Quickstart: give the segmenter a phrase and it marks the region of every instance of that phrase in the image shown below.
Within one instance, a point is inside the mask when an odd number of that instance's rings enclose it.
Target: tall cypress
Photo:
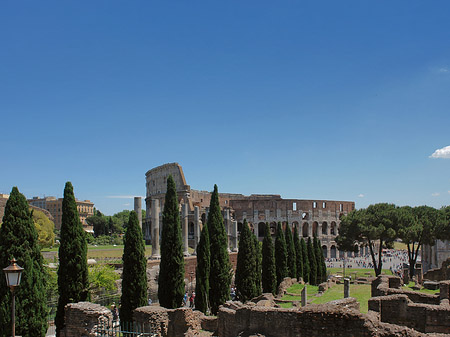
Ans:
[[[327,281],[327,270],[326,266],[325,259],[321,246],[321,243],[319,239],[318,242],[320,261],[321,275],[322,277],[321,282],[323,282]]]
[[[130,214],[126,232],[124,238],[123,264],[122,285],[120,316],[122,322],[131,322],[133,309],[147,305],[147,276],[146,272],[147,262],[145,255],[145,246],[142,231],[139,225],[138,215],[133,210]]]
[[[62,206],[62,215],[60,235],[58,282],[59,300],[55,319],[56,329],[56,335],[60,337],[61,331],[65,325],[65,313],[64,309],[66,304],[89,300],[89,286],[87,260],[87,246],[86,237],[78,214],[76,202],[71,182],[66,182],[64,192],[64,196]]]
[[[310,282],[310,268],[308,256],[308,252],[305,240],[302,237],[300,242],[301,246],[303,263],[303,278],[304,282]]]
[[[209,307],[209,284],[210,262],[210,242],[209,237],[208,228],[205,224],[202,229],[199,243],[197,247],[197,257],[196,280],[196,287],[195,308],[200,311],[206,314]]]
[[[158,284],[158,296],[161,306],[168,308],[176,308],[182,306],[185,288],[184,277],[185,272],[180,219],[178,199],[174,179],[170,174],[167,181],[167,191],[165,196],[165,200],[163,214],[163,223],[161,239],[161,253],[160,270]]]
[[[277,284],[276,273],[275,260],[274,247],[270,231],[269,223],[266,223],[265,230],[265,234],[262,247],[262,287],[264,293],[269,293],[276,294],[276,288]]]
[[[319,245],[319,242],[316,236],[314,236],[313,243],[313,248],[315,257],[316,265],[316,283],[319,284],[322,282],[323,277],[322,272],[321,259],[321,255],[323,255],[323,254]]]
[[[254,297],[261,295],[262,291],[261,284],[262,280],[261,279],[261,270],[262,258],[261,245],[259,241],[256,236],[256,235],[252,234],[253,244],[254,242],[255,262],[254,280],[255,286],[255,292]]]
[[[288,276],[292,278],[296,278],[297,277],[296,266],[296,260],[294,244],[293,240],[292,235],[291,229],[288,223],[286,224],[285,235],[287,251],[287,260],[288,272]]]
[[[278,222],[276,235],[275,242],[275,256],[276,266],[277,288],[284,278],[288,276],[287,259],[287,251],[285,239],[282,228],[281,223],[282,222]]]
[[[211,270],[210,268],[210,292],[209,296],[212,314],[217,314],[220,305],[224,304],[230,297],[230,289],[232,274],[231,264],[229,258],[226,232],[219,202],[218,191],[217,185],[214,185],[214,190],[211,196],[210,207],[207,222],[208,229],[210,236]]]
[[[294,229],[294,246],[296,258],[296,274],[297,280],[303,279],[303,261],[302,250],[300,241],[298,233],[297,226]]]
[[[47,328],[46,272],[38,243],[38,235],[26,199],[19,191],[17,187],[13,187],[5,208],[3,223],[0,229],[0,265],[2,269],[9,266],[13,257],[17,260],[17,264],[24,268],[21,278],[20,286],[15,289],[16,303],[16,333],[25,337],[45,336]],[[0,336],[9,336],[11,332],[11,293],[6,284],[5,276],[1,274],[0,281]]]
[[[307,245],[308,259],[310,268],[309,279],[309,283],[313,285],[317,285],[317,264],[315,254],[313,247],[312,242],[310,237],[308,237]]]
[[[244,221],[240,236],[235,278],[235,282],[238,299],[243,303],[254,297],[256,293],[255,275],[256,269],[256,257],[253,239],[253,235],[250,230],[246,218]]]

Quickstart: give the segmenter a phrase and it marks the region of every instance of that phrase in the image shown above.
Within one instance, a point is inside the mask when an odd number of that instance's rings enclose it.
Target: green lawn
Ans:
[[[416,290],[412,288],[415,284],[414,282],[410,281],[408,284],[403,286],[402,289],[405,289],[420,292],[422,293],[434,295],[440,292],[440,289],[435,290],[431,290],[423,288],[419,290]]]
[[[356,298],[360,304],[360,310],[363,314],[368,312],[368,300],[371,296],[371,286],[364,284],[350,284],[350,297]],[[313,299],[312,303],[320,304],[329,302],[334,300],[343,299],[344,297],[344,284],[339,284],[332,287],[325,292],[324,292],[322,296]]]
[[[354,279],[355,272],[356,274],[356,278],[361,277],[375,276],[375,273],[373,269],[355,268],[345,268],[345,276]],[[327,268],[327,272],[331,275],[337,275],[335,274],[343,275],[343,268]],[[392,275],[392,272],[388,269],[382,269],[382,274],[391,275]]]
[[[281,299],[283,300],[296,301],[301,301],[301,292],[303,289],[305,285],[300,284],[295,284],[286,290],[288,291],[286,292],[293,294],[298,294],[298,296],[289,295],[289,294],[284,295]],[[307,298],[309,299],[315,296],[318,292],[318,286],[308,285],[306,285],[307,287]]]

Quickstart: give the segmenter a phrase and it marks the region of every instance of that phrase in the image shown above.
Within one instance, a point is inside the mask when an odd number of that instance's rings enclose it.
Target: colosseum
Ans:
[[[239,233],[245,218],[257,239],[262,240],[264,236],[265,222],[269,223],[272,237],[276,235],[276,224],[280,222],[285,226],[297,227],[299,235],[305,238],[316,236],[321,240],[324,256],[332,258],[343,257],[345,253],[337,249],[335,238],[337,236],[340,223],[340,217],[355,209],[355,203],[351,201],[284,199],[279,195],[254,195],[246,196],[241,194],[219,193],[219,200],[222,211],[227,232],[230,250],[236,250]],[[149,170],[146,174],[146,218],[143,225],[146,240],[151,241],[153,245],[153,255],[156,259],[159,255],[159,241],[161,226],[161,213],[163,208],[166,189],[167,177],[172,174],[176,184],[181,213],[182,231],[185,252],[188,256],[188,247],[195,249],[199,239],[201,229],[206,220],[210,202],[211,192],[194,190],[187,185],[182,168],[178,163],[169,163]],[[367,247],[361,247],[359,254],[367,254]],[[347,253],[348,257],[353,253]]]

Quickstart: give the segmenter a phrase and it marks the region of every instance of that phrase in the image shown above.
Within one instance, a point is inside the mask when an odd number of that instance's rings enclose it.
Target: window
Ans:
[[[294,201],[292,207],[293,211],[296,211],[297,209],[297,203],[295,202]]]
[[[317,202],[314,201],[313,204],[313,208],[317,208]]]
[[[322,207],[324,210],[326,207],[326,202],[323,202]]]
[[[343,204],[340,204],[339,209],[340,212],[344,211],[343,210]]]

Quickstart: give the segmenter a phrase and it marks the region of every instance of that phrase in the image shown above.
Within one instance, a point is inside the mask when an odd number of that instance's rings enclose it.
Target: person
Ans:
[[[111,306],[111,310],[113,318],[113,322],[115,323],[117,322],[119,317],[118,310],[114,302]]]
[[[152,303],[152,301],[150,297],[148,300],[148,305],[150,306]]]
[[[186,291],[184,296],[183,299],[184,306],[188,305],[187,304],[188,296],[188,292]]]
[[[194,308],[195,294],[195,292],[193,292],[189,299],[190,304],[190,308]]]

